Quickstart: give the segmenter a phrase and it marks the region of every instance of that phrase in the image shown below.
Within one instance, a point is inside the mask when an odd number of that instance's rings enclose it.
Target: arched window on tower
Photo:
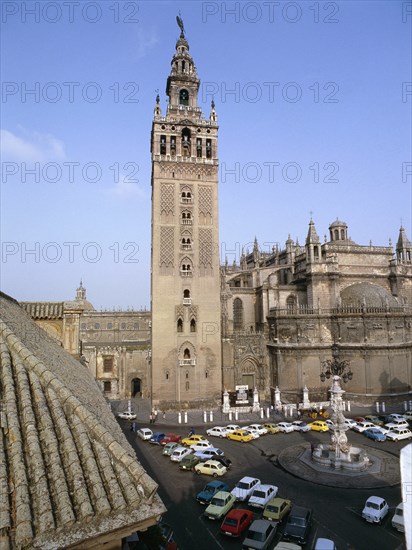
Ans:
[[[166,137],[165,135],[161,135],[160,138],[160,154],[165,155],[166,153]]]
[[[196,333],[196,320],[193,318],[192,317],[190,324],[190,332],[194,333],[195,331]]]
[[[233,304],[233,326],[234,330],[242,330],[243,328],[243,303],[241,299],[239,298],[235,298]]]
[[[191,156],[191,133],[190,131],[187,127],[182,130],[182,154],[187,157]]]
[[[179,95],[179,104],[184,106],[188,106],[189,104],[189,93],[187,89],[181,89]]]
[[[184,359],[190,359],[191,357],[190,350],[187,348],[185,348],[184,353],[183,355]]]
[[[286,301],[286,305],[288,312],[292,312],[295,311],[296,307],[296,297],[292,295],[289,295]]]
[[[339,240],[339,231],[337,228],[334,232],[335,237],[335,241],[338,240]]]
[[[202,140],[201,138],[197,138],[196,141],[196,148],[197,158],[201,158],[202,156]]]
[[[185,289],[183,293],[183,305],[191,305],[190,289]]]
[[[183,321],[180,317],[177,321],[177,332],[181,333],[182,331],[183,333]]]

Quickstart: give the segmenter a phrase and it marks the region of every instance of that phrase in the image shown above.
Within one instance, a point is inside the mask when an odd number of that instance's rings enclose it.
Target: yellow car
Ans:
[[[253,435],[248,432],[244,430],[237,430],[235,431],[227,434],[227,439],[233,440],[235,441],[248,442],[252,440],[253,440]]]
[[[279,433],[279,428],[276,424],[272,423],[266,423],[262,425],[267,429],[268,433],[273,433],[271,434]]]
[[[190,446],[194,444],[201,442],[199,441],[204,441],[208,442],[208,441],[204,436],[200,435],[192,435],[192,436],[185,438],[181,441],[181,444],[186,446]]]
[[[308,425],[311,429],[311,430],[323,432],[329,431],[329,428],[325,421],[321,421],[319,420],[308,424]]]

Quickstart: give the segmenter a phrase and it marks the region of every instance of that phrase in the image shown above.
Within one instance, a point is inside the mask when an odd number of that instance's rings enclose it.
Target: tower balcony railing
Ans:
[[[186,277],[192,277],[192,271],[182,270],[180,272],[181,276]]]
[[[181,203],[187,204],[191,204],[193,202],[191,197],[181,197]]]
[[[179,361],[179,365],[182,366],[195,366],[196,364],[196,359],[180,359]]]
[[[186,251],[191,250],[192,250],[192,246],[193,245],[189,244],[186,243],[181,245],[181,249]]]
[[[183,305],[187,305],[185,306],[191,305],[192,301],[190,297],[184,297],[183,300]]]
[[[181,223],[184,225],[192,225],[192,219],[183,218],[185,219],[181,219]]]

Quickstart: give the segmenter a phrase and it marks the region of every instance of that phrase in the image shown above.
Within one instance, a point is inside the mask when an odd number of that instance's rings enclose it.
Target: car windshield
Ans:
[[[274,505],[268,505],[267,508],[267,510],[271,512],[278,513],[279,509],[279,507]]]
[[[368,501],[366,504],[366,507],[371,508],[375,510],[379,510],[379,505],[376,503]]]
[[[217,506],[224,506],[225,502],[225,500],[221,498],[213,498],[211,502],[212,505]]]
[[[401,517],[403,517],[403,509],[398,509],[395,511],[395,515]]]
[[[300,526],[305,526],[305,519],[301,517],[291,516],[288,521],[288,523],[293,525]]]
[[[213,487],[207,486],[204,488],[204,492],[207,493],[212,493],[212,495],[215,491],[215,489]]]
[[[253,495],[251,496],[258,498],[265,498],[266,494],[264,491],[254,491]]]
[[[250,485],[248,483],[244,482],[238,482],[237,486],[236,487],[240,489],[249,489],[250,487]]]
[[[247,535],[247,538],[255,541],[264,542],[266,538],[265,533],[257,531],[252,531],[250,529]]]
[[[234,526],[233,527],[237,525],[237,520],[233,518],[227,517],[224,522],[224,525],[230,526]]]

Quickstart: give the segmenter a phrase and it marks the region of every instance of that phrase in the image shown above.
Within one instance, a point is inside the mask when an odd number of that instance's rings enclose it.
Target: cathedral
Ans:
[[[395,247],[357,244],[349,235],[347,223],[339,219],[332,221],[322,241],[311,218],[303,246],[289,238],[282,249],[277,246],[269,252],[261,252],[257,238],[252,251],[243,251],[239,263],[221,265],[219,256],[218,193],[218,124],[214,101],[207,118],[198,105],[199,79],[180,18],[180,32],[166,85],[167,107],[164,115],[157,95],[151,132],[152,200],[151,311],[121,311],[97,312],[87,300],[85,288],[80,283],[75,300],[56,303],[21,303],[31,317],[90,370],[108,399],[127,399],[133,396],[149,397],[153,406],[162,409],[220,405],[224,389],[233,394],[237,389],[258,390],[260,401],[273,401],[274,388],[279,388],[284,402],[301,402],[303,389],[308,387],[311,397],[326,400],[328,386],[321,383],[322,363],[334,355],[349,363],[353,376],[344,387],[348,397],[359,402],[372,402],[382,398],[408,399],[412,384],[412,246],[402,226]]]

